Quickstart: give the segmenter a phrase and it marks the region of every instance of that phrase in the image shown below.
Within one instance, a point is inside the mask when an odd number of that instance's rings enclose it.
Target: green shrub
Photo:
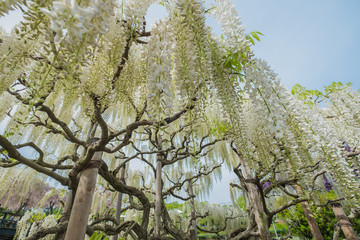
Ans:
[[[300,204],[297,204],[292,211],[290,210],[286,210],[278,214],[278,217],[283,220],[289,224],[294,224],[292,228],[291,227],[291,232],[294,236],[298,236],[302,239],[313,239],[311,231],[303,211]],[[319,208],[317,207],[311,207],[311,211],[312,210],[317,223],[324,238],[324,240],[332,240],[333,234],[337,221],[332,209],[330,205],[327,206]],[[360,218],[352,219],[351,218],[351,222],[356,232],[360,234]],[[340,234],[340,239],[344,238],[342,231]]]

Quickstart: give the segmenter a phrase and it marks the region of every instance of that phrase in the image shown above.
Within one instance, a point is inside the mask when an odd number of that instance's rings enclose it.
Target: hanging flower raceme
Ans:
[[[203,3],[197,0],[183,0],[181,1],[177,1],[169,7],[170,11],[170,21],[173,22],[172,32],[175,37],[173,58],[174,60],[173,77],[177,83],[180,94],[180,96],[187,100],[194,98],[200,92],[195,92],[203,82],[210,77],[211,72],[211,64],[208,40],[210,33],[210,29],[206,28],[205,23],[204,8]],[[185,103],[189,101],[182,101]]]
[[[24,42],[18,39],[14,32],[10,35],[4,32],[0,28],[0,40],[1,38],[0,47],[0,93],[7,89],[16,79],[22,77],[23,72],[29,69],[29,62],[25,58],[25,52],[31,53],[35,48],[39,47],[36,43],[32,44],[29,42],[24,43]]]
[[[99,37],[105,34],[109,27],[110,20],[114,15],[114,9],[117,1],[110,0],[106,1],[94,0],[83,1],[79,2],[74,0],[64,0],[62,1],[54,1],[50,7],[44,7],[40,10],[46,15],[49,20],[49,24],[47,27],[47,38],[50,43],[54,42],[57,49],[56,59],[65,72],[67,77],[70,76],[70,79],[76,78],[74,73],[79,71],[78,64],[83,64],[89,61],[89,57],[86,56],[92,48],[96,48]]]
[[[18,223],[16,229],[16,238],[21,239],[26,239],[26,237],[30,236],[35,233],[38,229],[40,227],[45,229],[46,228],[50,228],[55,226],[58,222],[59,215],[55,215],[51,214],[47,216],[46,215],[42,209],[35,209],[33,210],[27,211]],[[49,240],[53,239],[53,235],[50,234],[43,238],[41,238],[45,240]]]
[[[238,14],[235,7],[230,0],[216,0],[217,5],[212,9],[211,13],[221,26],[222,31],[224,36],[226,36],[226,39],[221,39],[221,44],[227,49],[234,53],[237,52],[243,51],[250,46],[249,42],[246,40],[245,33],[245,29],[241,22]]]
[[[359,93],[351,89],[348,85],[344,86],[340,83],[332,83],[331,85],[325,88],[326,94],[326,103],[327,107],[324,109],[317,105],[313,107],[321,109],[324,116],[328,123],[336,133],[338,137],[338,139],[342,141],[342,155],[346,157],[345,160],[351,170],[349,170],[347,174],[354,175],[355,181],[359,179],[358,169],[360,165],[359,160],[358,151],[357,149],[360,145],[360,123],[359,119],[360,109]]]
[[[324,185],[327,191],[331,191],[332,189],[332,185],[330,181],[328,179],[324,173],[323,177]]]
[[[139,1],[135,0],[123,0],[121,4],[122,4],[123,8],[124,20],[128,22],[131,27],[135,31],[139,31],[143,29],[144,28],[145,16],[151,4],[152,4],[158,1],[156,0],[142,0],[141,3]]]
[[[344,142],[345,146],[343,147],[349,152],[353,151],[355,147],[360,145],[360,98],[359,94],[353,90],[348,86],[344,86],[346,87],[331,90],[329,86],[329,91],[331,91],[327,95],[327,100],[328,111],[323,113],[325,116],[332,125]]]
[[[0,4],[0,17],[5,15],[6,14],[10,11],[16,9],[19,5],[20,7],[20,5],[22,1],[20,0],[7,0],[5,1],[1,1]]]
[[[148,47],[149,54],[148,55],[148,98],[150,113],[156,117],[156,118],[160,117],[165,113],[167,109],[171,108],[172,99],[171,86],[172,79],[171,76],[172,60],[171,56],[172,50],[172,43],[174,39],[171,33],[171,25],[169,21],[165,21],[157,23],[155,27],[153,27],[152,32],[152,36],[149,42]]]
[[[62,1],[54,1],[50,10],[43,8],[42,10],[50,19],[50,28],[56,33],[55,42],[59,42],[64,41],[68,47],[80,44],[84,39],[84,34],[87,34],[86,39],[89,42],[94,42],[98,34],[104,34],[108,27],[107,18],[112,15],[115,2],[111,1],[102,1],[96,0],[82,1],[80,6],[77,1],[71,0],[64,0]]]

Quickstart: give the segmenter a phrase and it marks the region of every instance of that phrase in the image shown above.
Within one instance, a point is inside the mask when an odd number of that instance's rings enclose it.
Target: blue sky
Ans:
[[[318,0],[314,1],[308,0],[297,1],[281,0],[268,1],[264,0],[235,0],[234,2],[243,21],[248,31],[258,30],[265,35],[259,43],[254,48],[256,56],[267,60],[281,78],[283,83],[289,88],[298,83],[310,88],[320,89],[324,86],[334,81],[349,82],[353,83],[354,88],[360,89],[360,78],[358,74],[360,67],[360,0]]]
[[[265,59],[279,75],[283,84],[290,89],[294,84],[298,83],[309,88],[320,89],[334,81],[352,82],[354,88],[360,89],[360,78],[359,74],[360,68],[360,0],[303,0],[299,1],[283,0],[234,0],[237,9],[248,32],[256,30],[264,34],[261,41],[254,46],[255,55],[259,58]],[[213,202],[229,202],[229,196],[227,192],[227,182],[234,177],[226,174],[222,183],[216,184],[213,193],[210,197]],[[8,30],[20,19],[20,14],[16,12],[9,17],[0,17],[0,25]],[[154,12],[148,17],[150,23],[159,16],[163,16],[165,11],[161,7],[153,6]],[[212,20],[208,23],[214,25],[215,31],[219,32],[219,28]]]

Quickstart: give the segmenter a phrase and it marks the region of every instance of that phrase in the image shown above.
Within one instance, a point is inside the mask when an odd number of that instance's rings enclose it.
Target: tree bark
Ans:
[[[115,219],[120,222],[120,218],[122,206],[122,202],[123,196],[122,192],[118,192],[118,196],[117,200],[116,211]],[[125,164],[121,167],[120,174],[120,180],[124,185],[125,183],[125,172],[126,166]],[[112,240],[117,240],[118,238],[118,234],[117,234],[112,237]]]
[[[248,192],[246,191],[246,187],[244,183],[240,181],[240,185],[242,190],[245,203],[246,209],[248,216],[249,219],[251,215],[251,206]]]
[[[264,206],[262,204],[259,191],[258,190],[256,184],[252,183],[246,183],[247,188],[249,193],[249,196],[253,206],[256,224],[257,224],[261,240],[271,240],[271,235],[269,229],[269,225],[267,220],[267,216],[264,210]],[[252,179],[251,169],[250,168],[246,162],[240,156],[239,158],[244,178],[247,179]]]
[[[66,201],[64,207],[63,214],[61,215],[66,215],[70,214],[73,202],[74,197],[73,192],[75,192],[71,189],[70,188],[67,194]]]
[[[95,152],[94,156],[89,164],[92,167],[88,167],[81,172],[80,178],[74,201],[67,230],[65,236],[65,240],[79,240],[84,239],[87,225],[94,192],[96,184],[97,176],[101,162],[102,152]]]
[[[336,225],[334,230],[333,239],[331,240],[339,240],[340,230],[341,230],[339,226],[337,225]]]
[[[160,238],[161,224],[161,211],[162,191],[162,176],[161,178],[162,170],[162,163],[161,158],[162,158],[161,154],[157,154],[156,173],[156,197],[155,201],[154,218],[154,235],[155,239],[159,239]]]
[[[190,215],[191,219],[190,238],[192,240],[197,240],[197,228],[196,217],[195,206],[195,202],[194,200],[195,196],[193,192],[192,183],[190,179],[188,182],[188,194],[189,194],[191,198],[190,199],[190,205],[191,211]]]
[[[73,202],[74,194],[73,196],[74,190],[70,189],[67,193],[66,200],[63,211],[62,215],[58,222],[59,224],[64,222],[68,220],[70,216],[72,206]],[[64,240],[65,236],[65,232],[60,232],[55,235],[55,240]]]
[[[315,240],[323,240],[323,237],[316,221],[314,217],[313,218],[313,213],[310,208],[307,201],[305,201],[300,203],[301,206],[310,228],[313,236]],[[302,190],[300,186],[298,185],[295,187],[297,194],[301,194]]]
[[[331,204],[333,211],[337,219],[337,223],[343,232],[347,240],[359,240],[359,239],[356,234],[349,219],[345,213],[340,203],[334,203],[332,204]]]

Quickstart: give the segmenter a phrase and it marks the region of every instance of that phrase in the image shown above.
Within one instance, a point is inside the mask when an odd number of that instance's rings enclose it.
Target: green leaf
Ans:
[[[257,33],[256,32],[252,32],[250,33],[252,37],[256,39],[258,41],[260,41],[260,39]]]
[[[255,45],[255,43],[251,36],[249,35],[247,35],[246,38],[248,40],[253,44],[251,45]]]
[[[293,95],[300,93],[306,90],[305,87],[299,84],[295,84],[292,89],[291,92]]]
[[[104,233],[102,232],[94,232],[92,236],[91,236],[89,240],[102,240],[102,239],[104,235]],[[107,237],[103,240],[108,239],[110,238]]]

